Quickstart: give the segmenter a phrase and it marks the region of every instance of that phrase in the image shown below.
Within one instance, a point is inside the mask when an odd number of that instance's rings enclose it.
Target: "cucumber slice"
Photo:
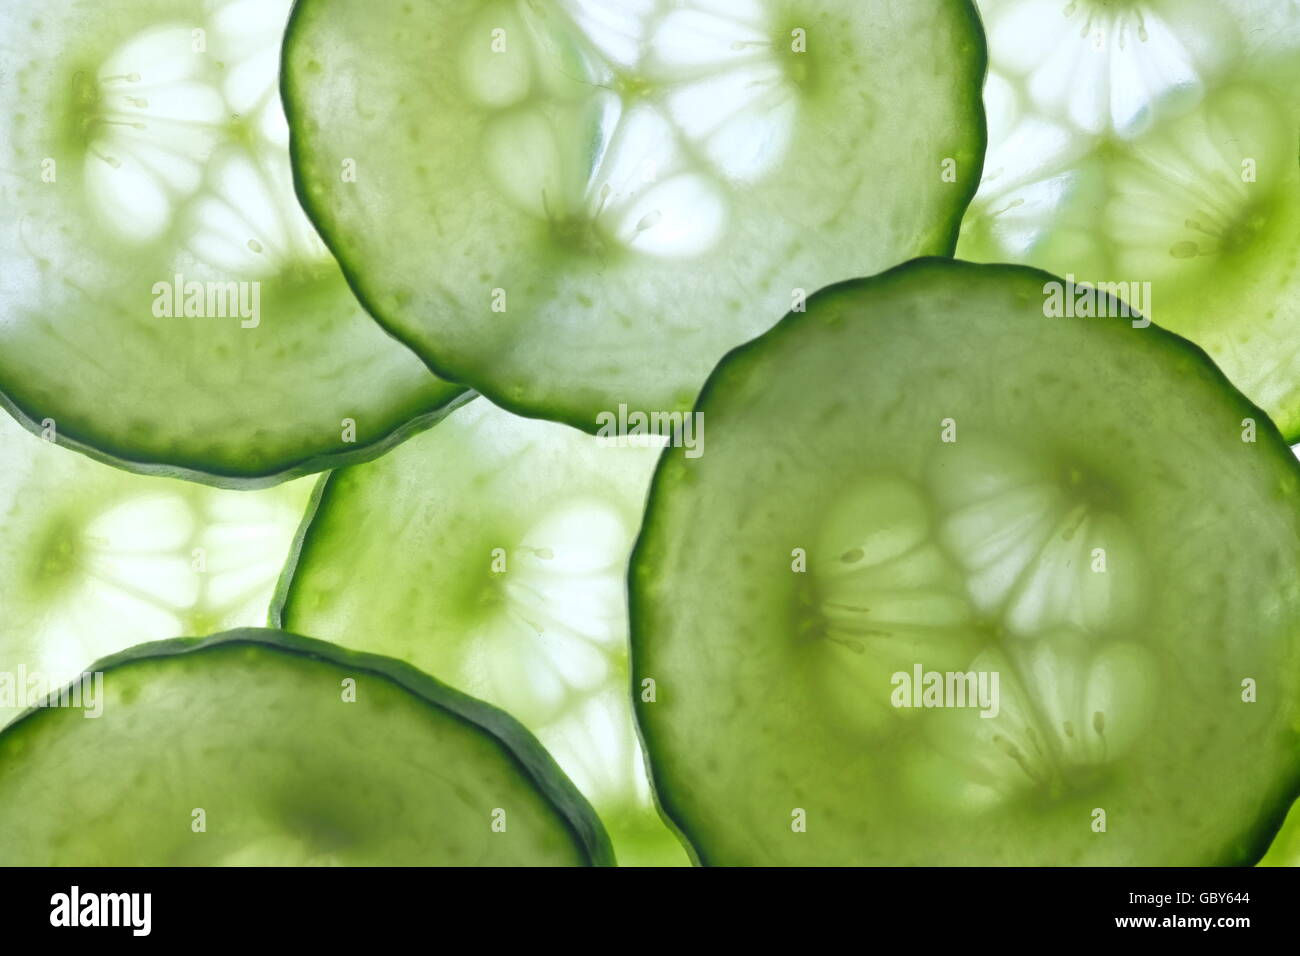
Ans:
[[[582,865],[610,862],[608,841],[586,803],[528,732],[504,713],[450,689],[399,661],[341,650],[326,643],[276,631],[243,628],[202,639],[179,639],[140,645],[94,665],[98,719],[85,719],[95,708],[49,707],[34,710],[0,734],[0,819],[24,821],[0,832],[0,865],[112,865]],[[65,787],[69,767],[95,786]]]
[[[356,648],[396,657],[516,716],[537,735],[602,816],[623,865],[687,863],[681,845],[661,822],[653,806],[627,697],[626,615],[624,589],[626,562],[658,451],[650,447],[612,447],[563,425],[518,418],[479,399],[379,461],[332,474],[297,555],[286,570],[286,588],[272,623]]]
[[[1292,442],[1300,437],[1300,182],[1296,136],[1300,121],[1300,6],[1271,0],[1188,0],[1126,4],[1079,0],[1063,9],[1055,0],[983,0],[980,5],[988,26],[991,70],[985,96],[990,126],[989,156],[980,190],[963,225],[957,254],[974,260],[1024,262],[1087,282],[1121,282],[1145,301],[1133,303],[1153,320],[1203,346],[1238,387],[1271,415]]]
[[[264,623],[275,584],[312,490],[313,479],[301,479],[269,489],[243,492],[210,488],[190,482],[129,474],[83,457],[34,436],[0,412],[0,638],[0,680],[0,727],[27,707],[29,687],[34,696],[71,678],[91,662],[141,641]]]
[[[445,377],[471,385],[503,407],[597,431],[596,416],[623,403],[646,412],[689,408],[701,382],[726,349],[768,328],[802,296],[832,281],[873,272],[913,255],[951,253],[961,215],[979,176],[985,138],[978,89],[984,68],[983,42],[973,6],[964,0],[788,2],[784,0],[693,0],[689,2],[546,0],[405,4],[377,18],[364,4],[306,0],[297,4],[286,36],[284,93],[293,134],[295,172],[304,204],[371,313]]]
[[[10,0],[0,13],[0,55],[8,68],[0,84],[0,202],[7,214],[0,235],[0,403],[34,432],[48,419],[56,423],[59,442],[130,470],[188,477],[220,485],[259,485],[376,455],[435,418],[460,390],[435,378],[414,355],[374,327],[296,202],[288,158],[288,133],[277,92],[278,49],[291,0],[113,0],[109,2]]]
[[[1291,807],[1281,828],[1264,857],[1257,865],[1269,867],[1300,867],[1300,800]]]
[[[659,699],[635,707],[662,804],[709,864],[1239,864],[1257,861],[1300,779],[1300,467],[1268,418],[1238,394],[1200,350],[1174,335],[1121,318],[1046,318],[1053,276],[1025,268],[922,259],[873,278],[836,286],[719,365],[698,404],[710,437],[704,456],[664,453],[630,569],[633,685],[653,678]]]

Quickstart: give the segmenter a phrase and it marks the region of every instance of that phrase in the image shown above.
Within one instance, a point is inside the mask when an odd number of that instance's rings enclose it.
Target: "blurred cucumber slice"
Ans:
[[[658,700],[635,705],[661,803],[709,864],[1239,864],[1256,862],[1300,780],[1300,467],[1270,421],[1235,390],[1200,350],[1174,335],[1121,318],[1046,318],[1043,308],[1054,277],[1021,267],[919,259],[880,276],[827,289],[771,332],[729,355],[707,384],[698,407],[709,429],[707,453],[694,459],[670,449],[659,464],[631,568],[632,683],[655,680]]]
[[[625,588],[626,562],[658,451],[651,447],[613,447],[565,426],[515,417],[479,399],[377,462],[338,471],[329,478],[294,561],[275,623],[355,648],[393,656],[512,713],[535,733],[601,815],[622,865],[686,863],[685,853],[654,810],[628,700]]]
[[[609,862],[608,841],[589,807],[530,734],[506,714],[444,686],[403,663],[276,631],[245,628],[208,637],[141,644],[93,666],[96,707],[51,706],[33,710],[0,734],[0,818],[24,821],[0,833],[0,862],[7,866],[92,865],[582,865]],[[60,787],[70,766],[95,786]],[[50,806],[51,786],[59,790],[57,806]]]
[[[1291,807],[1281,828],[1264,857],[1257,865],[1272,867],[1300,867],[1300,800]]]
[[[0,674],[38,676],[43,686],[68,680],[91,662],[142,641],[264,623],[274,587],[312,489],[312,479],[303,479],[268,489],[244,492],[211,488],[185,481],[130,474],[91,460],[30,434],[0,411],[0,645]],[[9,695],[0,688],[0,727],[12,720],[25,707],[26,693]]]
[[[414,355],[374,327],[296,202],[288,158],[288,133],[277,92],[278,52],[290,1],[13,0],[0,12],[0,51],[7,69],[0,81],[0,200],[7,214],[0,230],[0,402],[34,432],[52,419],[60,442],[131,470],[190,477],[216,484],[263,484],[376,455],[434,417],[460,390],[436,379]]]
[[[1300,5],[1272,0],[1157,0],[1120,4],[1082,0],[1063,6],[1053,0],[981,0],[989,37],[990,73],[985,96],[990,132],[989,154],[979,192],[963,224],[957,253],[965,259],[1024,262],[1089,283],[1122,282],[1145,299],[1140,309],[1155,322],[1200,344],[1247,396],[1266,410],[1292,442],[1300,437],[1300,170],[1296,132],[1300,125]]]
[[[286,35],[284,92],[293,133],[294,169],[305,206],[371,312],[443,375],[476,388],[503,407],[596,431],[596,415],[625,403],[646,412],[689,408],[707,373],[727,349],[766,329],[807,294],[828,283],[878,270],[917,254],[950,254],[960,217],[979,176],[984,136],[978,89],[985,63],[974,6],[962,0],[789,2],[773,0],[691,0],[687,2],[552,0],[406,4],[377,17],[363,5],[331,0],[299,2]]]

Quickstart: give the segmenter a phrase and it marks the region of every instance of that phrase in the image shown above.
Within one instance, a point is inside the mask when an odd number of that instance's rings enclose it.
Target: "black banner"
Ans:
[[[513,932],[528,934],[535,943],[562,944],[567,935],[599,944],[599,933],[612,932],[611,941],[643,933],[664,941],[679,928],[697,938],[711,930],[733,937],[771,931],[775,922],[811,936],[846,933],[856,939],[912,937],[935,942],[966,939],[1024,940],[1093,937],[1186,940],[1193,935],[1225,944],[1259,931],[1276,934],[1294,929],[1297,889],[1296,871],[1281,869],[1177,870],[1004,869],[617,871],[564,872],[391,869],[314,869],[52,870],[10,870],[6,931],[12,943],[35,936],[53,940],[75,934],[83,944],[98,936],[121,943],[167,942],[332,941],[407,933],[428,939],[441,925],[459,936],[479,925],[494,942]]]

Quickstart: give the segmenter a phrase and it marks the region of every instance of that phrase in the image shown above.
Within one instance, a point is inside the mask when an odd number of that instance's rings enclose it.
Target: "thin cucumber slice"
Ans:
[[[11,822],[0,830],[0,864],[8,866],[367,865],[590,865],[610,862],[608,841],[589,807],[531,735],[506,714],[440,684],[403,663],[276,631],[243,628],[202,639],[179,639],[139,645],[96,664],[81,686],[80,705],[71,692],[28,714],[0,734],[0,818]],[[67,786],[69,768],[94,786]]]
[[[1060,280],[1036,270],[929,259],[824,291],[770,333],[732,353],[709,380],[698,406],[710,434],[704,456],[664,453],[631,566],[632,682],[656,681],[658,700],[635,705],[661,803],[709,864],[1239,864],[1256,862],[1300,782],[1300,467],[1270,421],[1238,393],[1199,349],[1153,325],[1135,328],[1131,318],[1047,318],[1044,306]]]
[[[982,0],[990,47],[990,74],[985,96],[990,128],[989,156],[980,190],[964,222],[957,254],[975,260],[1024,262],[1089,283],[1120,283],[1144,315],[1204,347],[1234,383],[1272,416],[1291,441],[1300,438],[1300,179],[1296,135],[1300,122],[1300,4],[1270,0],[1165,0],[1128,4],[1081,0],[1064,8],[1054,0]]]
[[[34,432],[54,422],[59,442],[128,469],[229,485],[256,486],[376,455],[439,415],[460,390],[435,378],[415,356],[374,326],[296,202],[288,158],[288,133],[277,92],[278,49],[291,0],[103,0],[11,0],[0,13],[0,203],[7,213],[0,231],[0,403]]]
[[[951,253],[959,220],[979,176],[985,136],[978,89],[984,68],[983,40],[972,4],[964,1],[791,0],[503,0],[470,4],[449,0],[402,5],[378,17],[362,3],[305,0],[297,5],[286,36],[284,92],[293,135],[295,173],[305,206],[373,315],[448,378],[471,385],[503,407],[597,431],[596,416],[623,403],[645,412],[688,409],[707,373],[727,349],[768,328],[803,297],[828,283],[878,270],[914,255]]]
[[[658,450],[652,447],[618,447],[558,424],[518,418],[479,399],[377,462],[336,472],[330,477],[298,552],[285,573],[288,583],[273,623],[345,645],[402,659],[458,688],[505,709],[534,731],[601,815],[622,865],[687,863],[681,845],[660,820],[653,806],[627,697],[627,623],[624,588],[626,564]]]
[[[130,474],[89,459],[34,436],[0,412],[0,646],[0,692],[0,726],[4,726],[46,690],[72,678],[93,661],[139,642],[265,623],[269,601],[311,491],[313,479],[301,479],[269,489],[243,492],[205,487],[191,482]]]

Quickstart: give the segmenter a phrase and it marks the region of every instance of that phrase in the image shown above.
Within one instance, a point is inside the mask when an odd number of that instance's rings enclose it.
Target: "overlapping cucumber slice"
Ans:
[[[510,712],[533,731],[601,814],[622,865],[686,863],[681,845],[663,825],[653,806],[627,696],[625,570],[658,449],[635,439],[603,441],[558,424],[522,419],[477,400],[377,462],[342,470],[329,477],[272,620],[290,629],[404,660],[448,683]]]
[[[211,488],[185,481],[130,474],[86,458],[33,435],[0,412],[0,727],[10,721],[41,694],[76,674],[93,661],[139,642],[265,623],[268,605],[312,488],[312,479],[301,479],[272,488],[245,492]]]
[[[1261,0],[1155,0],[1120,4],[1090,0],[981,0],[990,49],[990,74],[986,90],[991,140],[983,181],[963,226],[957,254],[974,260],[1026,262],[1084,282],[1124,282],[1154,321],[1202,345],[1243,392],[1270,413],[1292,442],[1300,437],[1300,181],[1296,133],[1300,123],[1300,13],[1295,4]]]
[[[0,734],[0,861],[5,865],[582,865],[610,862],[608,840],[590,808],[531,735],[506,714],[444,686],[403,663],[276,631],[246,628],[201,639],[179,639],[139,645],[95,665],[82,685],[30,713]],[[69,769],[94,786],[67,786]]]
[[[0,203],[7,213],[0,231],[0,402],[35,432],[54,421],[59,441],[126,467],[229,484],[264,483],[377,454],[435,415],[458,393],[369,320],[295,199],[277,83],[279,46],[290,1],[13,0],[0,12],[0,53],[7,67],[0,84]]]
[[[655,680],[658,699],[635,704],[661,802],[709,864],[1239,864],[1257,861],[1300,782],[1300,467],[1274,426],[1187,341],[1129,318],[1052,318],[1044,314],[1054,277],[1022,267],[919,259],[875,278],[838,285],[720,364],[699,401],[710,439],[704,456],[664,453],[630,571],[633,683]]]
[[[402,5],[377,18],[366,6],[335,0],[308,0],[297,5],[286,37],[284,90],[294,138],[295,170],[303,202],[372,314],[446,376],[473,386],[502,406],[596,431],[596,417],[623,402],[646,412],[688,408],[707,373],[726,349],[768,328],[807,292],[921,254],[948,254],[981,165],[984,134],[978,91],[985,55],[973,7],[963,0],[790,2],[783,0],[498,0],[473,5],[451,0]]]
[[[1282,826],[1265,855],[1258,865],[1268,867],[1300,867],[1300,800],[1291,807]]]

